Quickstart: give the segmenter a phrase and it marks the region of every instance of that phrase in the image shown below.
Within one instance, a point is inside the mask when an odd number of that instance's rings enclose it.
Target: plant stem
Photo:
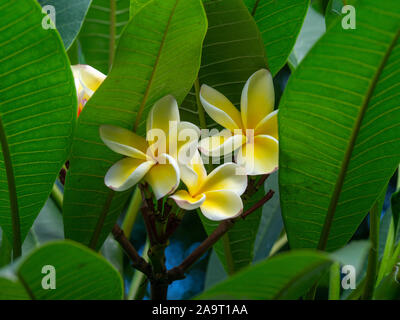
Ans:
[[[194,84],[195,88],[195,93],[197,105],[198,112],[200,125],[201,129],[205,129],[208,127],[206,126],[205,113],[203,107],[200,100],[200,86],[198,77],[197,77]]]
[[[372,299],[375,287],[377,273],[378,257],[379,233],[379,221],[380,213],[378,201],[376,201],[372,208],[370,212],[370,235],[371,247],[369,252],[367,272],[365,285],[364,290],[362,297],[363,300],[368,300]]]
[[[121,227],[124,232],[128,237],[131,233],[139,211],[142,203],[142,198],[141,193],[138,187],[136,187],[131,199],[124,219]]]
[[[334,262],[330,268],[329,289],[329,300],[340,300],[340,265],[338,262]]]
[[[63,193],[57,185],[58,184],[54,183],[52,188],[51,195],[51,196],[59,210],[62,211],[63,207]]]
[[[0,117],[0,143],[2,148],[3,158],[4,165],[6,173],[8,187],[9,201],[12,228],[13,236],[13,258],[14,260],[20,256],[21,256],[22,248],[21,236],[20,221],[18,202],[17,195],[15,180],[14,171],[12,163],[10,151],[6,134],[4,128],[3,121]]]
[[[114,225],[113,230],[112,228],[112,233],[114,237],[119,243],[131,260],[134,268],[135,268],[145,274],[147,277],[152,278],[152,273],[151,266],[138,254],[136,250],[133,246],[125,236],[123,231],[122,230],[118,225]]]
[[[238,220],[243,219],[250,214],[255,211],[258,207],[262,205],[272,198],[274,191],[270,190],[258,203],[257,203],[252,207],[245,212],[239,217],[225,220],[223,220],[215,230],[178,266],[168,271],[168,281],[171,282],[175,280],[183,279],[185,276],[185,272],[206,252],[223,236],[231,229]]]
[[[380,263],[377,280],[376,282],[376,286],[378,286],[381,281],[384,277],[386,275],[390,273],[391,271],[392,266],[389,265],[393,252],[394,244],[395,238],[394,240],[395,234],[393,217],[391,217],[391,220],[386,240],[383,256]]]
[[[168,244],[159,244],[152,246],[148,252],[148,256],[152,266],[153,270],[153,279],[150,279],[151,287],[151,300],[166,300],[167,296],[168,288],[169,283],[167,279],[167,271],[165,265],[165,249]]]
[[[132,279],[129,291],[127,298],[129,300],[142,300],[146,290],[146,287],[147,279],[143,273],[137,270],[136,270],[132,278]],[[149,249],[150,245],[150,243],[148,239],[147,238],[145,246],[143,250],[142,256],[145,261],[148,262],[148,258],[147,253]]]

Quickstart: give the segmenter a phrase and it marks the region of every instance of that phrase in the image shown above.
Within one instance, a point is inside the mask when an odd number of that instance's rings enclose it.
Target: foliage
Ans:
[[[169,284],[186,276],[189,268],[203,257],[207,270],[205,289],[193,296],[199,299],[400,299],[398,271],[400,251],[399,135],[400,115],[400,4],[398,0],[307,1],[235,0],[0,0],[0,299],[125,299],[142,299],[146,294],[146,280],[150,282],[152,299],[165,299]],[[262,139],[279,143],[279,165],[272,152],[254,153],[256,160],[279,167],[257,175],[247,170],[245,178],[233,173],[240,165],[243,149],[257,143],[244,133],[253,115],[255,131],[263,129]],[[166,248],[178,228],[198,229],[207,237],[181,261],[165,265]],[[156,128],[173,138],[185,128],[195,128],[195,140],[178,144],[176,152],[195,145],[195,156],[183,165],[169,140],[164,153],[154,147],[149,130]],[[205,139],[204,129],[220,129],[223,123],[226,130],[241,129],[231,137],[214,137],[220,145],[230,145],[234,163],[203,163],[207,159],[224,161],[223,157],[207,157],[199,141]],[[354,266],[356,289],[341,287],[345,267]],[[130,179],[138,186],[121,192],[113,190],[113,181]],[[55,22],[43,26],[47,17],[41,6],[55,7]],[[131,236],[141,237],[143,260],[134,247]],[[50,285],[53,266],[58,290],[45,290],[43,286]],[[150,163],[155,169],[148,175],[142,163]],[[341,8],[345,5],[355,7],[355,16]],[[179,124],[176,133],[167,125],[173,120]],[[200,215],[193,224],[187,223],[190,215]],[[135,231],[142,224],[147,238]],[[144,143],[152,149],[150,154],[141,149]],[[353,18],[355,29],[346,27]],[[202,156],[201,165],[192,161]],[[78,103],[83,109],[78,117]]]

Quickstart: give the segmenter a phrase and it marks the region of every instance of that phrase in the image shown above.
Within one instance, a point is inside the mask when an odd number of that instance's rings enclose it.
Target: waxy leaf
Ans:
[[[14,257],[19,256],[21,244],[50,193],[52,186],[61,167],[67,158],[70,150],[70,142],[77,114],[75,86],[70,66],[58,33],[52,29],[43,29],[42,24],[43,15],[38,2],[30,0],[0,0],[0,139],[1,143],[0,164],[0,224],[10,242],[14,244]]]
[[[79,117],[65,189],[64,206],[64,224],[66,237],[98,249],[111,230],[130,192],[113,192],[104,185],[104,177],[108,169],[121,157],[104,145],[99,136],[99,126],[105,124],[115,125],[137,131],[140,135],[145,136],[146,115],[155,102],[166,95],[172,94],[180,104],[192,86],[199,68],[202,43],[205,35],[207,23],[201,0],[154,0],[137,12],[125,29],[120,39],[112,69],[107,78],[86,105]]]
[[[114,58],[114,54],[117,42],[124,28],[129,20],[129,14],[130,0],[92,0],[92,2],[77,39],[83,54],[85,62],[105,74],[109,72]]]
[[[239,107],[241,94],[243,87],[250,76],[258,70],[267,66],[261,36],[253,19],[247,9],[242,0],[222,0],[205,2],[204,5],[207,15],[208,21],[208,29],[204,42],[200,68],[198,77],[199,85],[206,84],[214,88],[222,93],[235,105]],[[201,119],[201,110],[199,114],[195,88],[194,87],[180,108],[182,117],[205,128],[216,126],[216,123],[206,116],[206,124]]]
[[[311,251],[301,250],[280,254],[270,259],[263,261],[245,269],[224,281],[207,290],[198,297],[198,299],[251,299],[255,300],[264,299],[268,300],[273,299],[296,299],[305,294],[312,284],[320,277],[321,273],[328,269],[332,261],[326,254]]]
[[[309,6],[309,0],[288,0],[282,1],[260,0],[245,0],[246,5],[253,16],[261,33],[266,53],[269,71],[274,75],[284,66],[294,46],[302,25]]]
[[[82,25],[89,8],[92,0],[38,0],[43,9],[47,6],[53,6],[54,10],[55,18],[55,25],[63,41],[65,49],[68,50],[71,45],[76,37]]]
[[[29,255],[24,260],[18,267],[16,272],[18,280],[12,281],[11,277],[5,278],[0,276],[0,293],[4,292],[5,298],[12,299],[28,298],[22,292],[20,284],[22,284],[25,291],[30,299],[47,300],[120,300],[123,296],[123,287],[122,280],[117,270],[106,260],[98,254],[87,248],[71,241],[58,241],[51,242],[35,250]],[[42,285],[55,286],[55,289],[46,288]],[[8,291],[11,286],[14,291]]]
[[[381,2],[378,8],[373,0],[355,2],[357,16],[356,29],[343,29],[340,21],[336,21],[312,49],[290,79],[280,104],[279,121],[280,153],[280,185],[281,205],[289,242],[292,248],[315,248],[333,250],[341,247],[349,240],[384,188],[398,165],[400,158],[399,118],[400,114],[398,86],[400,82],[398,67],[400,60],[400,2],[393,0]]]

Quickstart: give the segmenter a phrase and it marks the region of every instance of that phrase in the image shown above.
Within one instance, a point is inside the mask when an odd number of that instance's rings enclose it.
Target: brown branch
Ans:
[[[176,280],[183,279],[185,278],[185,272],[210,248],[227,232],[234,226],[235,222],[246,217],[259,208],[269,200],[273,197],[274,191],[270,190],[260,201],[259,201],[254,205],[239,216],[240,217],[225,220],[221,222],[217,228],[213,231],[211,235],[206,238],[179,266],[175,267],[168,271],[168,280],[170,283]]]
[[[264,184],[264,183],[268,178],[270,175],[271,174],[266,174],[262,176],[256,184],[256,187],[257,189]]]
[[[212,246],[234,225],[236,219],[228,219],[223,221],[222,221],[209,237],[208,237],[182,262],[179,266],[175,267],[168,271],[168,278],[170,282],[181,279],[184,279],[185,277],[184,273]]]
[[[250,214],[262,206],[268,201],[271,199],[275,192],[273,190],[269,190],[267,194],[256,203],[250,208],[243,213],[240,217],[240,218],[244,219]]]
[[[133,267],[145,274],[150,280],[152,277],[152,269],[149,263],[148,263],[141,257],[133,246],[124,234],[123,230],[116,224],[112,229],[112,233],[114,237],[118,242],[128,256],[131,260]]]

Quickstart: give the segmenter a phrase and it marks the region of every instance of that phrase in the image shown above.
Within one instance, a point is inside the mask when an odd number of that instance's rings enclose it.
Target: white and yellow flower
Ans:
[[[71,66],[74,77],[78,100],[78,116],[82,110],[86,103],[103,82],[106,77],[103,73],[88,65],[79,64]]]
[[[222,94],[216,90],[206,85],[202,85],[200,92],[200,99],[205,110],[212,119],[225,128],[220,133],[201,140],[199,146],[201,152],[208,156],[220,156],[228,154],[239,148],[236,161],[239,165],[245,168],[248,175],[268,174],[274,171],[278,168],[278,155],[279,151],[278,140],[278,133],[277,110],[274,112],[274,90],[272,77],[269,71],[265,69],[261,69],[253,74],[246,83],[243,89],[241,97],[241,112],[239,112],[231,102]]]
[[[196,126],[186,122],[180,122],[179,112],[177,102],[173,97],[169,95],[161,99],[155,103],[148,116],[147,123],[147,139],[140,136],[129,130],[109,125],[104,125],[100,127],[100,136],[104,143],[112,150],[127,157],[114,164],[108,171],[105,176],[105,185],[116,191],[123,191],[129,189],[143,179],[150,184],[157,199],[159,199],[174,192],[178,186],[180,181],[180,172],[178,159],[177,155],[182,151],[187,151],[188,147],[193,144],[197,149],[197,142],[200,132]],[[188,141],[182,141],[174,146],[174,141],[188,129],[195,133],[193,138]],[[158,138],[153,140],[154,135]]]
[[[243,205],[241,197],[247,187],[247,176],[237,174],[239,166],[233,163],[226,163],[216,168],[208,176],[200,155],[197,151],[188,165],[181,166],[181,178],[188,190],[180,190],[171,196],[180,208],[187,210],[193,210],[199,208],[206,217],[211,220],[218,221],[239,216],[243,210]]]

